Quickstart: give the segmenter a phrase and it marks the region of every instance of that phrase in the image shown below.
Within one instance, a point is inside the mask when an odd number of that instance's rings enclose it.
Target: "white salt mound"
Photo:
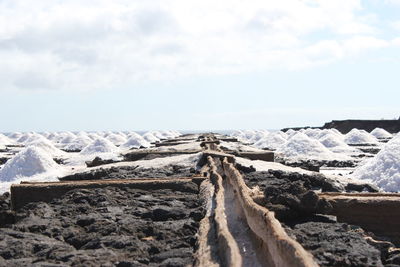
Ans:
[[[266,131],[258,131],[247,141],[250,143],[255,143],[264,138],[268,136],[270,134]]]
[[[175,135],[169,131],[160,131],[160,133],[165,137],[163,138],[170,139],[175,137]]]
[[[393,136],[392,134],[381,128],[374,128],[376,129],[372,130],[370,134],[379,139],[383,139],[392,138]]]
[[[92,143],[94,141],[87,136],[81,135],[71,141],[71,143],[65,145],[63,148],[64,149],[68,151],[74,151],[81,150]]]
[[[107,139],[113,143],[114,145],[118,146],[126,142],[127,140],[128,139],[124,136],[118,134],[112,133],[110,134],[108,134],[106,138]]]
[[[345,135],[344,139],[345,143],[350,144],[355,144],[353,145],[360,144],[377,144],[377,139],[373,136],[364,130],[352,129],[350,132]]]
[[[108,140],[100,137],[94,141],[89,145],[84,148],[80,153],[80,154],[87,155],[101,153],[108,153],[117,152],[118,150],[118,148],[112,143]]]
[[[317,129],[307,128],[309,129],[306,129],[302,132],[311,138],[317,139],[317,138],[321,132],[323,130]]]
[[[27,147],[22,150],[6,163],[0,171],[0,181],[9,182],[17,179],[23,177],[28,177],[54,170],[60,167],[53,159],[52,156],[44,151],[40,148],[36,147]]]
[[[141,138],[142,136],[135,132],[129,132],[128,136],[126,137],[129,139],[133,137],[137,138]]]
[[[151,146],[151,144],[142,137],[140,135],[137,137],[133,136],[127,140],[128,141],[121,145],[121,148],[127,148],[127,149],[131,148],[135,148],[146,147],[146,148]]]
[[[160,132],[158,131],[151,131],[152,134],[156,137],[160,139],[165,139],[164,135]]]
[[[15,141],[6,136],[2,134],[0,134],[0,147],[3,146],[5,147],[7,145],[14,145],[15,143]]]
[[[46,139],[39,139],[26,143],[27,146],[32,146],[40,148],[47,153],[52,156],[61,156],[65,154],[65,152],[61,151],[61,150],[54,146],[52,142]]]
[[[348,153],[355,152],[358,150],[356,149],[351,147],[344,142],[342,137],[337,136],[339,135],[332,133],[329,133],[325,134],[323,138],[319,139],[320,143],[324,145],[326,147],[333,152],[338,153]]]
[[[145,133],[142,137],[147,141],[150,143],[154,143],[160,141],[160,139],[154,136],[151,132],[146,132],[148,133]]]
[[[303,133],[299,132],[291,137],[287,142],[277,149],[277,152],[282,154],[287,157],[301,158],[314,159],[325,160],[342,159],[344,160],[349,158],[346,156],[334,153],[328,149],[317,140],[312,139]]]
[[[19,132],[13,132],[15,133],[11,133],[6,136],[14,140],[18,140],[23,134]]]
[[[316,136],[318,140],[325,138],[325,136],[330,135],[330,136],[333,135],[337,137],[339,139],[344,140],[344,135],[340,133],[340,132],[335,129],[324,129],[322,130],[321,130],[317,136]]]
[[[395,138],[385,144],[379,153],[375,157],[368,160],[354,171],[353,176],[359,179],[367,179],[371,181],[381,188],[386,191],[395,192],[400,192],[400,138]]]
[[[254,144],[255,147],[259,148],[263,149],[261,148],[277,149],[287,141],[281,134],[274,132],[272,132]]]

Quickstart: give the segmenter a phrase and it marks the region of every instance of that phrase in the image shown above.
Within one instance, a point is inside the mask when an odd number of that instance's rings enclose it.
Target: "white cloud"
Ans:
[[[203,1],[164,0],[144,1],[135,0],[95,1],[61,1],[45,0],[32,3],[22,0],[2,0],[0,4],[0,76],[2,80],[0,88],[71,89],[87,89],[129,87],[137,80],[172,79],[179,76],[206,74],[236,73],[278,68],[288,69],[308,67],[327,63],[371,49],[386,47],[391,42],[374,37],[373,15],[363,10],[360,0],[302,0],[283,0],[279,1],[255,0],[245,2],[237,0]]]

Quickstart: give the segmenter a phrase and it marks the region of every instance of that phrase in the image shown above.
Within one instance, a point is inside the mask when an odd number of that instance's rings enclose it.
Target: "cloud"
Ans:
[[[2,0],[0,6],[0,77],[4,78],[0,89],[55,89],[65,89],[88,90],[100,88],[124,88],[132,86],[136,81],[166,79],[186,76],[237,73],[275,69],[299,69],[325,64],[351,56],[358,55],[372,49],[378,49],[392,45],[391,41],[377,38],[374,23],[374,14],[363,8],[360,0],[319,0],[285,0],[277,1],[255,0],[245,3],[239,0],[203,1],[163,0],[146,1],[132,0],[101,1],[87,0],[55,1],[45,0],[32,4],[23,0]]]

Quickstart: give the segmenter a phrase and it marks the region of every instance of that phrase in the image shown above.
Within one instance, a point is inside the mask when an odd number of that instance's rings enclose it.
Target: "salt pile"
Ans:
[[[301,131],[305,134],[311,138],[317,139],[319,135],[321,132],[321,130],[319,129],[315,129],[309,128],[307,129],[302,129]]]
[[[126,142],[127,140],[127,138],[126,137],[119,134],[111,133],[112,134],[108,134],[106,137],[107,140],[111,141],[114,145],[118,146]]]
[[[142,137],[140,135],[137,137],[133,136],[128,139],[125,143],[120,146],[122,148],[130,149],[131,148],[137,148],[144,147],[146,148],[151,146],[151,144]]]
[[[47,139],[54,142],[56,141],[59,135],[57,134],[59,133],[51,133],[47,136],[46,137]]]
[[[84,148],[79,154],[88,155],[100,153],[111,153],[116,152],[119,150],[118,149],[115,145],[105,138],[100,137],[94,141],[89,145]]]
[[[6,136],[2,134],[0,134],[0,147],[2,146],[4,147],[8,145],[14,145],[15,143],[15,141]]]
[[[25,143],[31,136],[32,138],[32,133],[25,133],[21,135],[17,140],[18,143]]]
[[[40,148],[36,147],[27,147],[14,156],[11,160],[8,161],[0,171],[0,181],[4,182],[8,182],[24,177],[30,177],[39,174],[55,170],[59,167],[57,163],[53,160],[51,156]]]
[[[40,148],[48,154],[54,157],[57,156],[62,156],[66,153],[62,151],[54,146],[52,142],[48,140],[43,138],[44,139],[39,139],[26,143],[27,146],[31,146]]]
[[[262,148],[274,149],[274,150],[278,148],[282,145],[287,141],[281,134],[274,132],[272,132],[254,144],[255,147],[263,149]]]
[[[290,129],[285,132],[285,133],[287,137],[288,138],[296,134],[298,132],[292,129]]]
[[[87,133],[88,137],[92,139],[93,140],[95,140],[99,138],[103,138],[98,134],[96,133]]]
[[[142,136],[135,132],[129,132],[129,134],[127,136],[128,140],[129,139],[133,137],[138,138],[142,138]]]
[[[150,143],[154,143],[160,141],[160,139],[155,136],[150,132],[145,133],[142,137],[146,140],[146,141]]]
[[[18,140],[23,134],[19,132],[15,132],[13,133],[9,134],[6,136],[14,140]]]
[[[94,141],[87,136],[81,135],[71,141],[70,143],[63,146],[63,149],[67,151],[80,151],[84,148],[89,145]]]
[[[75,138],[76,138],[76,135],[71,132],[60,132],[57,137],[53,141],[58,143],[65,144],[69,143],[70,142]]]
[[[316,137],[319,141],[320,140],[324,138],[328,135],[332,136],[333,135],[342,140],[344,139],[344,135],[339,132],[338,130],[334,129],[324,129],[320,131]]]
[[[259,141],[264,138],[266,138],[269,134],[269,132],[265,131],[258,131],[256,132],[255,132],[253,136],[249,139],[248,140],[249,143],[255,143]]]
[[[161,139],[165,139],[164,135],[160,132],[158,131],[151,131],[152,134],[156,137],[161,140]]]
[[[392,138],[393,136],[392,134],[381,128],[374,128],[376,129],[372,130],[370,134],[376,138],[381,139],[385,139]]]
[[[324,134],[324,136],[319,140],[321,144],[322,144],[326,147],[333,152],[338,153],[348,153],[355,152],[358,150],[356,149],[351,147],[344,142],[343,137],[339,136],[338,135],[331,132],[331,133]]]
[[[160,132],[164,137],[166,139],[170,139],[175,137],[175,135],[170,131],[160,131]]]
[[[255,143],[259,141],[268,136],[269,132],[268,131],[260,130],[254,131],[256,130],[239,130],[234,132],[230,135],[233,137],[235,137],[240,141],[248,143]]]
[[[18,142],[21,144],[25,144],[25,145],[32,142],[37,141],[47,141],[49,140],[42,135],[37,133],[27,133],[23,135],[18,139]]]
[[[345,143],[350,144],[356,145],[359,144],[377,144],[377,139],[373,136],[364,130],[352,129],[350,132],[345,135],[344,139]]]
[[[383,146],[381,150],[375,157],[368,160],[354,171],[353,177],[360,179],[367,179],[371,181],[381,188],[386,191],[395,192],[400,192],[400,137],[398,137],[393,139]]]
[[[291,137],[288,141],[277,149],[277,152],[282,154],[287,157],[300,158],[312,159],[325,160],[347,160],[350,158],[344,155],[337,154],[331,151],[319,142],[318,140],[312,139],[303,133],[299,132]]]

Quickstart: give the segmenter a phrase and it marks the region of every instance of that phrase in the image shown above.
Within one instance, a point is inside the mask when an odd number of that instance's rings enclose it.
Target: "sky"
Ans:
[[[173,129],[178,130],[275,129],[296,126],[318,126],[335,119],[397,119],[400,115],[400,0],[253,0],[246,1],[232,0],[211,1],[157,0],[146,1],[132,0],[40,0],[0,0],[0,132],[20,131],[139,130]]]

